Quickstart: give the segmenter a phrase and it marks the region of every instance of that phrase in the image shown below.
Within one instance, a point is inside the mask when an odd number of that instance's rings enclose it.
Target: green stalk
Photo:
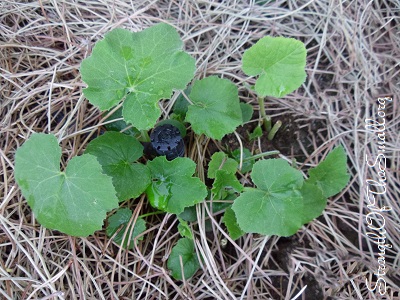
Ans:
[[[167,212],[163,211],[155,211],[157,212],[152,212],[141,215],[139,217],[143,218],[153,215],[162,214]]]
[[[268,134],[268,137],[267,135],[268,140],[272,140],[279,129],[282,125],[282,123],[279,119],[274,125],[271,130]]]
[[[146,130],[142,130],[140,131],[141,135],[140,138],[138,140],[142,142],[148,142],[152,141],[150,139],[150,137],[147,131]]]
[[[264,126],[267,133],[269,133],[271,130],[272,125],[271,116],[269,115],[267,115],[264,120]]]
[[[259,105],[260,113],[264,126],[264,128],[267,133],[270,132],[272,124],[271,121],[271,116],[267,115],[265,109],[265,99],[262,97],[258,97],[258,101]]]
[[[257,154],[250,157],[244,158],[243,161],[244,162],[248,161],[253,160],[267,156],[279,154],[280,152],[276,150],[272,151],[269,151]]]

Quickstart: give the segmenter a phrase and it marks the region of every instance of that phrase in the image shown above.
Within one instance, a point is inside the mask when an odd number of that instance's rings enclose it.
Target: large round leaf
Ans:
[[[298,88],[305,80],[306,76],[305,68],[306,62],[306,49],[302,42],[292,38],[266,36],[261,39],[244,53],[242,60],[243,65],[242,68],[245,73],[250,76],[255,76],[259,75],[255,85],[255,89],[259,97],[271,96],[276,97],[282,97]]]

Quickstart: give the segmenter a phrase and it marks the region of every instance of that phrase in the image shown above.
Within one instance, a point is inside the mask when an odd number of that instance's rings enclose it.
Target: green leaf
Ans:
[[[313,184],[311,184],[306,181],[303,185],[300,191],[302,195],[303,199],[303,216],[302,223],[305,224],[313,220],[321,215],[327,204],[327,198],[323,194],[320,188]]]
[[[268,235],[288,236],[294,234],[304,223],[304,209],[303,198],[300,189],[304,181],[301,172],[293,168],[284,159],[269,159],[260,161],[254,165],[251,177],[253,181],[258,188],[248,190],[241,194],[235,201],[232,207],[236,215],[238,223],[242,230],[249,233],[258,233]]]
[[[309,170],[309,178],[307,182],[317,185],[322,191],[325,197],[330,197],[340,192],[348,183],[350,176],[347,172],[347,157],[344,149],[342,146],[338,146],[333,150],[326,156],[325,160],[318,164],[318,166],[314,168]]]
[[[139,131],[135,128],[129,125],[123,120],[121,120],[122,117],[122,107],[121,107],[108,117],[105,121],[105,122],[109,122],[110,121],[115,120],[114,122],[110,123],[104,125],[105,128],[110,131],[119,131],[117,132],[123,131],[123,133],[134,137],[140,137],[140,131]],[[109,111],[107,111],[107,112],[102,115],[106,115]]]
[[[238,193],[243,191],[243,187],[239,181],[236,177],[235,174],[230,173],[225,170],[218,170],[217,169],[215,178],[212,189],[212,192],[214,196],[214,199],[224,199],[227,195],[226,189],[227,190],[232,189],[236,192],[238,192]]]
[[[230,237],[234,240],[238,239],[239,238],[245,234],[245,233],[239,226],[236,218],[235,213],[230,207],[228,208],[227,208],[225,212],[222,220],[223,222],[227,228]]]
[[[244,174],[252,170],[255,161],[254,159],[250,159],[249,158],[253,156],[249,149],[245,148],[243,148],[243,161],[242,166],[241,173]],[[240,159],[241,153],[240,148],[234,150],[231,155],[238,163],[239,164],[240,163]],[[247,159],[248,159],[250,160],[244,160]]]
[[[247,103],[240,102],[240,106],[242,113],[242,123],[245,123],[251,120],[252,118],[253,113],[253,109],[252,105],[251,105]]]
[[[108,218],[108,225],[106,229],[107,236],[111,237],[115,234],[118,229],[120,229],[114,238],[114,241],[118,244],[123,246],[124,248],[133,249],[135,244],[135,238],[146,230],[146,222],[142,218],[138,218],[135,223],[132,223],[128,229],[128,224],[132,216],[132,211],[127,208],[119,208],[115,214]],[[136,240],[143,240],[143,236],[142,236]],[[123,238],[125,234],[125,239]]]
[[[238,166],[238,164],[234,159],[230,158],[223,152],[217,152],[212,155],[211,160],[208,166],[208,175],[207,173],[208,178],[215,178],[217,169],[218,170],[224,170],[228,172],[229,173],[235,174]]]
[[[193,276],[197,271],[200,267],[196,253],[194,250],[194,242],[187,238],[181,238],[177,243],[172,249],[171,253],[168,259],[167,265],[168,269],[172,271],[172,275],[175,279],[180,280],[184,278],[187,279]]]
[[[195,82],[193,85],[189,98],[193,104],[188,107],[188,111],[186,115],[186,121],[190,123],[195,133],[200,134],[204,134],[211,138],[219,140],[225,135],[234,131],[238,126],[242,124],[242,113],[240,107],[237,87],[230,81],[226,79],[221,79],[215,76],[211,76]]]
[[[255,89],[259,97],[271,96],[276,97],[282,97],[298,88],[305,81],[306,75],[305,69],[306,61],[306,50],[304,44],[300,41],[290,38],[265,36],[261,39],[244,53],[242,60],[244,73],[250,76],[255,76],[259,75],[255,85]]]
[[[101,166],[94,156],[87,154],[72,158],[69,162],[64,172],[60,171],[61,150],[55,136],[40,133],[33,135],[17,150],[15,160],[15,177],[23,195],[32,209],[37,219],[43,226],[60,231],[73,236],[87,236],[100,229],[107,212],[118,206],[118,200],[110,177],[102,173]]]
[[[178,226],[178,230],[181,236],[184,237],[188,238],[192,240],[193,240],[193,237],[192,232],[187,222],[184,220],[178,217],[179,222]]]
[[[249,137],[250,141],[254,140],[260,137],[262,137],[263,133],[261,126],[257,126],[252,133],[249,133]]]
[[[184,211],[183,212],[179,214],[179,218],[185,221],[192,222],[198,221],[197,220],[196,206],[194,204],[193,206],[185,207]]]
[[[89,86],[84,90],[84,94],[92,104],[97,106],[102,110],[107,110],[124,100],[123,109],[123,115],[126,122],[131,124],[139,130],[146,130],[152,128],[161,114],[158,101],[164,98],[170,98],[173,89],[183,89],[194,76],[195,68],[195,59],[181,50],[183,45],[179,35],[173,27],[164,23],[162,23],[138,32],[131,32],[127,30],[118,28],[111,31],[105,35],[104,39],[96,43],[91,56],[82,61],[81,68],[82,79]]]
[[[207,190],[205,185],[196,177],[192,177],[195,171],[196,166],[194,162],[187,158],[178,157],[171,161],[168,161],[165,156],[155,157],[154,161],[149,161],[147,165],[150,169],[152,181],[146,192],[151,205],[156,208],[163,211],[176,214],[183,212],[185,207],[191,206],[204,200],[207,195]]]
[[[143,155],[143,146],[133,137],[117,132],[107,132],[91,141],[87,147],[86,153],[96,156],[103,169],[106,174],[112,177],[114,186],[117,192],[117,195],[120,201],[140,196],[150,184],[150,173],[147,166],[134,162]]]

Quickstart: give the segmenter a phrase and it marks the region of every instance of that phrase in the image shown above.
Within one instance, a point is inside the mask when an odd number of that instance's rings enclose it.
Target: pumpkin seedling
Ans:
[[[195,175],[196,163],[185,157],[182,138],[185,130],[178,121],[169,121],[154,127],[161,114],[157,101],[170,98],[173,92],[186,89],[189,101],[185,105],[180,98],[176,114],[177,120],[189,122],[194,133],[218,140],[235,131],[238,126],[250,120],[253,108],[239,102],[238,89],[231,81],[212,76],[195,81],[187,88],[195,73],[195,60],[182,49],[183,43],[174,28],[166,24],[159,24],[134,34],[126,29],[114,29],[95,45],[91,56],[83,61],[81,67],[82,78],[88,85],[84,92],[89,101],[103,111],[122,105],[122,114],[118,110],[109,118],[119,120],[109,131],[91,141],[83,155],[71,159],[65,170],[60,170],[61,149],[55,136],[50,134],[34,134],[17,150],[15,160],[15,178],[36,217],[43,226],[76,236],[86,236],[101,228],[107,213],[118,207],[117,203],[146,194],[149,203],[158,211],[139,216],[134,223],[130,209],[119,209],[109,220],[106,231],[119,245],[132,249],[145,230],[145,216],[165,211],[179,216],[179,231],[183,237],[172,250],[167,265],[176,279],[186,279],[194,274],[200,266],[195,251],[188,214],[193,206],[206,200],[211,212],[225,210],[223,220],[230,235],[235,239],[246,233],[272,234],[286,236],[294,234],[301,226],[319,216],[326,205],[326,198],[338,193],[350,180],[346,170],[346,155],[342,147],[335,148],[323,162],[309,172],[309,179],[304,179],[300,171],[292,167],[283,159],[256,160],[277,152],[269,152],[253,155],[246,149],[233,151],[230,158],[223,152],[214,153],[209,164],[207,176],[214,182],[209,188]],[[269,132],[269,138],[273,138],[279,121],[272,128],[265,113],[264,100],[266,96],[281,97],[297,88],[305,79],[305,49],[302,43],[292,39],[264,37],[243,55],[243,71],[250,76],[259,76],[254,87],[260,102],[260,113]],[[155,154],[162,155],[143,163],[143,146],[137,139],[152,143]],[[244,187],[236,175],[241,166],[241,174],[252,171],[251,176],[255,187]],[[223,204],[213,203],[214,200],[222,200]],[[193,221],[197,216],[192,214],[189,218]],[[127,124],[134,127],[125,131]],[[150,136],[147,131],[154,128]]]

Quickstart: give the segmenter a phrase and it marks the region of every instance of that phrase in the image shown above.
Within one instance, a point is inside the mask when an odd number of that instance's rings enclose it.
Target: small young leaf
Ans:
[[[89,86],[84,90],[84,94],[92,104],[97,106],[102,110],[107,110],[124,100],[123,109],[123,115],[126,122],[130,123],[139,130],[147,130],[154,126],[161,113],[157,101],[164,98],[170,98],[173,89],[183,89],[194,76],[195,68],[195,60],[189,55],[182,51],[183,44],[177,32],[172,26],[162,23],[138,32],[131,32],[127,30],[118,28],[111,31],[105,35],[104,39],[96,43],[91,56],[85,59],[81,65],[81,73],[83,81]]]
[[[244,53],[242,60],[243,65],[242,68],[245,74],[251,76],[255,76],[259,75],[255,85],[255,89],[259,97],[271,96],[276,97],[282,97],[298,88],[305,80],[306,76],[305,68],[306,62],[306,50],[304,44],[300,41],[290,38],[265,36],[261,39]]]
[[[208,173],[207,175],[209,179],[215,178],[217,169],[218,170],[224,170],[228,172],[229,173],[235,174],[237,170],[238,164],[234,159],[228,158],[228,156],[223,152],[217,152],[212,155],[211,160],[208,167]]]
[[[107,212],[118,206],[118,202],[111,178],[103,174],[101,166],[94,156],[87,154],[72,158],[69,162],[64,172],[60,171],[61,150],[55,136],[39,133],[33,135],[17,150],[15,160],[15,178],[24,196],[39,222],[45,227],[58,230],[67,234],[75,236],[87,236],[101,228]]]
[[[127,228],[129,222],[132,216],[132,211],[127,208],[121,208],[116,211],[116,213],[110,217],[109,217],[108,221],[109,223],[106,229],[107,236],[112,237],[118,229],[120,229],[116,236],[114,237],[114,241],[125,248],[129,249],[133,249],[134,247],[135,238],[146,230],[146,222],[142,218],[138,218],[134,224]],[[136,240],[143,240],[143,236],[142,236]],[[123,239],[125,234],[125,239]]]
[[[194,250],[194,245],[193,241],[187,238],[181,238],[177,243],[172,249],[171,253],[168,259],[167,265],[168,269],[172,271],[172,275],[175,279],[179,280],[183,280],[182,273],[185,279],[187,279],[193,276],[197,271],[200,267],[196,253]]]
[[[338,193],[346,186],[348,182],[350,177],[347,171],[347,157],[344,148],[341,146],[334,148],[326,157],[325,160],[320,163],[314,168],[309,170],[309,178],[307,182],[317,185],[322,191],[325,197],[330,197]]]
[[[257,126],[252,133],[249,133],[249,140],[251,141],[256,139],[260,137],[262,137],[263,133],[261,126]]]
[[[193,240],[193,237],[192,232],[187,222],[184,220],[178,217],[179,222],[178,226],[178,230],[181,236],[184,237],[188,238],[192,240]]]
[[[228,208],[227,208],[225,212],[222,220],[223,222],[227,228],[230,237],[234,240],[238,239],[239,238],[245,234],[245,233],[239,226],[236,218],[235,213],[230,207]]]
[[[130,198],[135,198],[142,194],[150,184],[150,173],[147,167],[139,163],[134,162],[143,155],[143,146],[133,137],[117,132],[107,132],[91,141],[87,147],[86,152],[95,156],[96,156],[99,162],[102,166],[105,173],[113,178],[113,183],[117,192],[117,195],[120,201],[123,201]]]
[[[242,113],[240,107],[237,87],[230,81],[226,79],[221,79],[215,76],[211,76],[195,82],[193,85],[189,98],[193,104],[188,107],[188,111],[186,115],[186,121],[190,123],[195,133],[200,134],[204,134],[211,138],[219,140],[225,135],[234,131],[238,126],[242,124]]]
[[[293,168],[284,159],[270,159],[259,161],[254,165],[251,177],[253,181],[258,188],[246,191],[237,198],[232,206],[236,216],[239,226],[246,232],[250,232],[270,235],[289,236],[295,233],[304,223],[304,208],[302,195],[299,190],[303,183],[303,178],[301,172]]]
[[[215,178],[212,189],[212,192],[214,196],[214,199],[224,199],[227,195],[227,189],[232,189],[238,193],[243,191],[243,187],[239,181],[234,174],[222,169],[223,170],[218,170],[217,169]]]
[[[242,174],[244,174],[252,170],[255,161],[254,159],[250,159],[250,160],[243,161],[241,170],[240,170]],[[235,149],[231,154],[234,159],[238,162],[238,165],[240,163],[240,159],[241,153],[240,149]],[[249,158],[253,156],[249,149],[245,148],[243,148],[243,160]]]
[[[152,181],[146,192],[151,205],[156,208],[170,213],[179,214],[184,211],[185,207],[191,206],[204,200],[207,195],[207,189],[203,182],[202,183],[198,177],[192,177],[195,171],[196,166],[194,162],[187,158],[178,157],[171,161],[168,161],[165,156],[155,157],[154,161],[149,161],[147,165],[150,169]]]
[[[252,105],[251,105],[247,103],[240,102],[240,106],[242,113],[242,123],[245,123],[251,120],[252,118],[253,113],[253,109]]]

